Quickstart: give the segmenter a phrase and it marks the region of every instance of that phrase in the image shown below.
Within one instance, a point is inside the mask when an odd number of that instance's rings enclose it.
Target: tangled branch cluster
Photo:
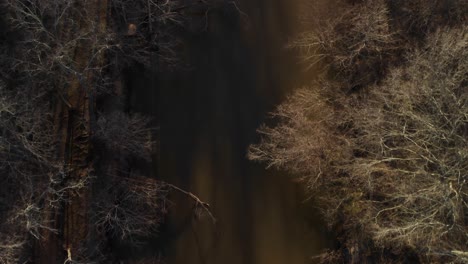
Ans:
[[[105,197],[96,202],[96,206],[94,219],[98,230],[105,233],[109,236],[123,240],[130,239],[135,242],[140,238],[151,236],[154,233],[161,222],[166,208],[166,200],[167,188],[164,188],[164,184],[160,183],[153,179],[145,177],[137,176],[128,178],[114,177],[114,181],[106,187],[105,193]]]
[[[272,114],[280,122],[274,127],[261,127],[258,132],[264,136],[260,144],[251,146],[249,153],[251,159],[265,162],[270,166],[286,169],[301,177],[312,192],[330,226],[339,230],[340,249],[324,253],[317,259],[324,263],[335,263],[340,260],[349,263],[467,263],[468,246],[468,162],[468,85],[468,33],[465,26],[455,26],[434,31],[424,41],[424,45],[406,54],[402,65],[390,67],[380,81],[369,83],[360,90],[351,93],[342,87],[347,85],[341,78],[319,82],[315,86],[298,90]],[[321,36],[300,40],[306,45],[323,45],[316,50],[310,49],[312,56],[324,57],[347,70],[355,69],[357,74],[368,74],[368,70],[355,68],[362,49],[356,49],[355,43],[360,43],[364,49],[376,48],[362,58],[372,64],[381,55],[384,59],[388,42],[382,41],[372,33],[383,31],[369,29],[368,35],[337,33],[335,24],[325,34],[338,34],[328,40]],[[363,36],[359,41],[338,45],[341,38],[352,36]],[[383,17],[381,5],[365,11],[375,11],[374,16]],[[374,28],[379,28],[383,21],[373,17]],[[352,19],[350,27],[359,24]],[[368,17],[365,12],[360,20]],[[361,9],[371,8],[365,4]]]
[[[60,87],[72,77],[82,79],[92,71],[99,72],[101,68],[96,68],[98,56],[110,48],[109,45],[112,35],[102,29],[94,20],[96,14],[86,8],[88,1],[59,0],[55,1],[33,0],[7,0],[3,7],[8,10],[8,19],[13,31],[19,32],[19,36],[12,60],[12,70],[22,73],[21,77],[25,79],[33,79],[36,86],[42,86],[46,91],[56,89],[63,92],[66,87]],[[75,54],[77,46],[84,46],[93,47],[93,54],[88,60],[85,67],[81,70],[77,65],[80,58]]]
[[[137,114],[129,115],[118,111],[107,114],[101,114],[97,122],[97,126],[95,135],[96,139],[104,143],[105,146],[116,155],[124,157],[132,156],[139,157],[146,159],[151,159],[152,150],[155,143],[152,137],[152,130],[149,125],[150,120],[149,119]]]
[[[347,89],[370,84],[382,78],[389,61],[400,52],[397,36],[391,27],[388,8],[384,0],[371,0],[359,5],[344,4],[338,8],[337,16],[332,19],[318,22],[312,26],[313,31],[305,32],[289,44],[293,48],[298,48],[301,52],[301,58],[310,68],[319,63],[326,66],[329,74],[345,83]]]
[[[28,237],[41,239],[43,230],[55,232],[53,219],[47,219],[48,211],[44,208],[54,208],[67,201],[69,193],[86,187],[89,178],[85,177],[76,182],[67,180],[68,173],[63,162],[57,161],[56,156],[57,146],[51,108],[47,94],[37,87],[25,86],[13,89],[1,82],[0,87],[0,117],[0,169],[2,176],[0,183],[1,196],[0,205],[0,217],[4,220],[0,227],[0,233],[3,238],[10,237],[14,243],[2,240],[5,244],[1,251],[0,257],[5,259],[3,263],[14,263],[25,256],[18,253],[27,245]],[[25,92],[30,94],[30,97],[25,96]]]

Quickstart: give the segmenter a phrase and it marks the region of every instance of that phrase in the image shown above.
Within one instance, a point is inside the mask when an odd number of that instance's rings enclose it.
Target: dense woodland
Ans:
[[[464,1],[433,1],[363,0],[359,1],[339,1],[327,15],[304,17],[310,31],[306,31],[290,43],[290,47],[299,51],[304,67],[320,71],[320,76],[306,87],[298,89],[272,113],[273,125],[266,125],[258,129],[263,138],[259,144],[250,146],[249,159],[265,162],[268,167],[276,167],[290,172],[306,185],[329,227],[337,238],[336,246],[313,259],[313,263],[468,263],[468,89],[468,36],[467,25],[468,3]]]
[[[166,194],[173,189],[184,193],[182,189],[160,182],[135,164],[149,163],[157,149],[157,125],[153,120],[132,111],[126,98],[125,70],[132,67],[159,72],[175,67],[183,59],[183,46],[177,34],[204,19],[202,15],[209,8],[215,8],[217,4],[206,1],[134,1],[12,0],[0,1],[0,158],[0,263],[122,263],[159,263],[160,259],[157,250],[149,254],[131,255],[133,251],[154,236],[166,212]],[[205,207],[193,194],[185,193],[196,206]],[[119,255],[118,250],[129,253]]]
[[[248,157],[267,166],[284,170],[301,181],[335,238],[335,246],[312,258],[310,263],[468,263],[468,57],[468,2],[461,0],[335,0],[327,12],[302,14],[305,31],[285,46],[299,54],[304,70],[318,76],[306,86],[297,88],[271,115],[272,121],[258,129],[262,139],[249,147]],[[157,121],[134,111],[129,104],[125,75],[128,69],[135,67],[158,74],[184,65],[185,43],[181,33],[206,30],[206,16],[209,10],[227,6],[241,12],[233,2],[218,0],[82,0],[0,0],[0,263],[164,263],[157,250],[139,251],[155,237],[168,209],[170,191],[186,196],[197,212],[203,212],[215,223],[209,207],[194,194],[155,178],[146,168],[157,153],[158,139]]]

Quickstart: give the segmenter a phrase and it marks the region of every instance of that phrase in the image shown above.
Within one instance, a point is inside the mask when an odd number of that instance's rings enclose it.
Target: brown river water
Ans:
[[[306,202],[301,186],[284,172],[264,169],[264,165],[251,162],[245,157],[248,145],[259,141],[256,129],[268,119],[268,113],[295,88],[303,84],[306,78],[294,52],[285,48],[286,43],[299,29],[299,5],[292,0],[242,0],[234,7],[219,8],[208,13],[206,31],[184,35],[190,67],[155,77],[138,77],[139,73],[133,73],[130,83],[134,90],[131,100],[135,109],[151,113],[160,124],[160,153],[154,165],[160,178],[195,194],[203,201],[210,204],[212,213],[217,219],[216,225],[207,217],[202,214],[197,217],[190,208],[194,205],[185,195],[171,194],[170,214],[167,223],[163,225],[155,246],[162,247],[168,264],[295,264],[310,263],[310,257],[331,245],[330,238],[313,205]],[[148,91],[148,82],[155,88]],[[319,4],[309,0],[310,4]]]

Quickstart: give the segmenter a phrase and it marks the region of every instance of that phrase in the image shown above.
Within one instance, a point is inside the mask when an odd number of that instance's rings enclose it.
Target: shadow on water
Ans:
[[[297,7],[287,0],[245,0],[238,5],[246,15],[239,13],[234,6],[209,11],[206,31],[185,35],[190,70],[179,71],[154,78],[138,79],[138,74],[131,74],[134,80],[130,84],[134,90],[133,105],[139,105],[141,111],[150,112],[157,116],[160,124],[160,157],[158,161],[158,174],[160,178],[192,192],[211,205],[212,210],[218,221],[215,228],[208,218],[195,219],[187,198],[174,195],[170,197],[174,203],[170,218],[161,235],[169,264],[259,264],[308,263],[308,259],[329,244],[329,240],[317,216],[302,202],[304,198],[300,186],[295,184],[283,173],[264,170],[262,166],[246,160],[246,151],[249,145],[258,141],[256,130],[266,119],[269,112],[295,87],[301,84],[300,68],[294,55],[283,47],[294,32]],[[157,87],[157,92],[148,90],[148,86]]]

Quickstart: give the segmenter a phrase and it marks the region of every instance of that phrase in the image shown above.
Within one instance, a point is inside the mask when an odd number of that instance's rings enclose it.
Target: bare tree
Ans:
[[[164,188],[164,184],[158,182],[153,179],[139,176],[125,177],[120,177],[114,176],[112,183],[106,186],[105,195],[100,199],[96,203],[94,211],[94,220],[98,229],[111,237],[118,238],[122,240],[131,240],[136,243],[139,238],[147,237],[152,235],[163,219],[163,215],[166,210],[166,199],[167,189]]]
[[[316,181],[321,180],[321,175],[328,170],[324,167],[328,164],[322,160],[328,160],[330,155],[339,155],[339,145],[335,144],[341,140],[330,140],[330,130],[333,128],[328,126],[327,122],[333,118],[333,110],[327,103],[325,98],[317,91],[307,88],[298,89],[285,103],[280,105],[272,115],[274,119],[281,120],[277,126],[273,127],[262,126],[258,131],[263,137],[261,145],[251,145],[247,156],[253,160],[267,162],[268,167],[286,168],[300,176],[308,176],[317,175],[316,179],[312,178],[310,184],[315,186]]]
[[[26,239],[23,237],[21,237],[18,235],[11,237],[0,237],[0,241],[2,241],[0,245],[0,263],[4,264],[17,263],[18,263],[21,258],[21,254],[23,250],[26,243]]]
[[[0,226],[0,238],[4,239],[11,238],[11,243],[7,240],[1,240],[5,245],[3,255],[8,259],[17,254],[16,252],[26,248],[19,245],[27,245],[31,238],[41,240],[44,231],[57,232],[54,220],[48,217],[51,209],[60,207],[69,200],[69,196],[75,192],[86,187],[89,177],[83,177],[78,180],[69,180],[67,166],[56,158],[57,148],[56,128],[53,121],[48,93],[42,92],[41,87],[29,86],[11,88],[0,82],[0,134],[0,169],[3,176],[0,180],[2,193],[0,197],[1,204],[0,215],[4,221]],[[5,261],[5,263],[17,263],[14,261]],[[29,96],[25,96],[25,92],[29,92]],[[25,257],[23,252],[21,258]]]
[[[130,155],[136,157],[147,159],[151,159],[152,149],[155,143],[152,137],[152,133],[154,130],[149,126],[150,120],[138,114],[129,115],[121,112],[116,111],[108,114],[103,114],[98,118],[95,136],[96,139],[104,143],[107,148],[120,156],[127,157]]]
[[[352,263],[361,263],[367,261],[370,248],[378,252],[373,261],[380,260],[379,254],[386,254],[389,263],[400,263],[404,254],[414,254],[422,263],[444,262],[465,263],[468,242],[467,229],[468,190],[466,184],[468,172],[467,156],[468,98],[467,89],[468,63],[468,35],[465,27],[450,29],[442,29],[429,36],[426,46],[408,55],[408,65],[391,69],[381,84],[351,95],[342,93],[331,84],[318,84],[314,87],[297,91],[289,100],[278,108],[274,115],[279,118],[279,126],[259,129],[264,136],[262,143],[251,147],[249,157],[294,172],[305,180],[331,226],[338,225],[344,230],[341,236],[342,244],[350,255],[348,260]],[[324,262],[341,254],[330,251],[321,257]]]
[[[466,184],[468,172],[467,155],[468,97],[467,93],[468,55],[468,35],[465,29],[455,29],[447,32],[439,31],[429,39],[426,49],[415,53],[409,58],[410,63],[406,68],[393,70],[382,86],[372,90],[370,100],[358,110],[352,112],[356,129],[362,130],[362,135],[353,139],[365,154],[353,161],[351,173],[367,182],[363,187],[368,194],[382,197],[380,201],[366,203],[374,208],[372,229],[376,241],[386,246],[399,247],[409,246],[428,255],[446,255],[453,251],[467,251],[468,238],[466,226],[468,190]]]
[[[171,64],[176,60],[176,49],[179,43],[175,33],[184,22],[184,11],[193,6],[206,5],[206,1],[193,1],[190,5],[174,0],[109,1],[117,17],[123,21],[127,33],[107,29],[106,8],[98,5],[98,1],[56,0],[5,0],[0,3],[3,25],[16,35],[11,44],[0,43],[0,54],[2,61],[0,68],[0,174],[0,219],[5,220],[0,223],[0,263],[16,263],[27,258],[33,244],[48,243],[52,246],[62,238],[66,255],[65,263],[82,263],[95,258],[89,245],[82,246],[77,242],[87,234],[76,222],[88,226],[87,219],[75,219],[75,215],[86,215],[87,194],[91,193],[89,184],[94,176],[89,135],[94,134],[98,142],[103,143],[105,151],[126,158],[130,157],[150,160],[154,142],[149,120],[139,115],[129,115],[118,113],[100,116],[96,123],[94,119],[96,86],[109,85],[114,75],[121,74],[120,69],[108,68],[122,56],[146,65],[150,64],[152,56],[157,56],[162,61]],[[165,197],[168,186],[149,178],[125,175],[121,178],[110,180],[104,184],[107,192],[105,199],[96,202],[96,225],[100,231],[122,238],[134,238],[154,233],[165,211]],[[207,205],[190,193],[184,192],[194,200],[199,208],[208,209]],[[65,222],[63,229],[56,219],[62,216]],[[99,180],[108,180],[108,175],[101,176]],[[81,202],[82,207],[71,206]],[[53,234],[57,234],[57,241],[52,238]]]
[[[332,17],[325,20],[315,20],[311,26],[312,30],[303,33],[296,39],[290,43],[290,47],[297,48],[301,51],[301,58],[307,63],[308,67],[312,67],[319,63],[327,67],[327,71],[334,79],[338,79],[347,84],[346,89],[374,83],[382,78],[389,63],[400,51],[397,35],[390,26],[390,15],[386,2],[382,0],[367,0],[360,4],[348,4],[344,1],[339,1],[338,6]]]
[[[467,22],[468,6],[468,2],[461,0],[443,0],[437,1],[419,0],[405,1],[397,0],[395,1],[386,1],[392,14],[393,18],[391,22],[398,31],[399,35],[408,41],[414,41],[422,43],[428,33],[432,33],[441,27],[452,27],[462,25]]]
[[[60,82],[64,83],[71,75],[82,79],[89,71],[98,71],[96,62],[99,54],[103,53],[110,48],[109,43],[113,36],[99,27],[93,20],[93,13],[87,10],[87,1],[78,2],[70,0],[49,1],[21,0],[8,0],[5,8],[10,11],[8,17],[11,24],[20,34],[21,38],[16,48],[13,69],[21,72],[29,78],[35,78],[37,86],[42,85],[46,89],[59,88],[55,86]],[[93,49],[93,55],[85,59],[89,60],[85,68],[81,69],[77,66],[79,58],[75,54],[75,50],[78,46],[85,44]]]

